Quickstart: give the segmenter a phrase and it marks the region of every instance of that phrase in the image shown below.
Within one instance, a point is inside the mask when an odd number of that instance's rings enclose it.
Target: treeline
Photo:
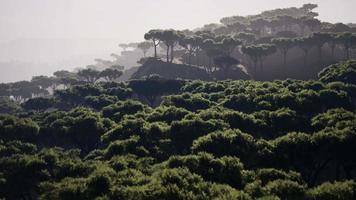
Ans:
[[[167,80],[157,76],[121,83],[109,81],[72,85],[65,89],[55,90],[53,96],[32,98],[23,103],[20,112],[0,116],[0,197],[8,199],[247,199],[264,199],[351,200],[356,198],[356,161],[354,157],[356,137],[356,84],[356,61],[347,61],[327,68],[319,74],[319,80],[303,81],[291,79],[267,82],[226,80],[213,82],[178,80]],[[151,107],[149,102],[162,99],[158,107]]]
[[[0,83],[0,96],[10,98],[18,103],[22,103],[27,100],[34,97],[43,97],[50,96],[57,89],[65,89],[72,85],[77,85],[89,83],[93,83],[100,80],[105,81],[116,81],[123,73],[122,71],[125,67],[115,65],[102,70],[101,71],[94,68],[87,67],[76,72],[72,72],[64,70],[57,71],[52,74],[54,75],[50,77],[46,76],[35,76],[29,81],[20,81],[12,83]],[[6,107],[2,108],[0,107],[0,111]],[[3,98],[2,101],[7,100]]]
[[[322,22],[316,18],[319,14],[312,11],[318,6],[314,4],[306,4],[299,8],[278,9],[264,12],[258,15],[244,17],[240,16],[228,17],[221,19],[221,24],[209,24],[193,31],[189,30],[155,29],[148,31],[143,37],[147,40],[138,44],[137,48],[142,50],[145,58],[148,52],[153,49],[153,57],[162,59],[169,63],[175,62],[190,65],[204,69],[209,73],[220,70],[227,75],[232,68],[239,64],[245,67],[249,75],[256,80],[270,80],[285,74],[295,77],[294,70],[288,69],[289,64],[300,70],[308,70],[316,76],[318,71],[328,64],[353,57],[353,51],[356,46],[355,28],[346,24]],[[279,73],[270,75],[271,65],[278,66]],[[294,63],[288,62],[288,57],[293,57]],[[265,60],[269,61],[265,67]]]

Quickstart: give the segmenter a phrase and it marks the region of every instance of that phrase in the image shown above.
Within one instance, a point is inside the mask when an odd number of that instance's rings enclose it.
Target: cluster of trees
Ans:
[[[291,79],[266,82],[234,80],[212,81],[165,80],[157,76],[122,83],[107,81],[94,83],[90,77],[85,84],[72,85],[65,89],[57,90],[48,98],[39,97],[31,98],[17,107],[21,112],[10,111],[0,117],[0,198],[11,199],[137,199],[141,200],[166,199],[221,199],[326,200],[351,200],[356,198],[356,160],[353,155],[356,150],[356,84],[356,61],[347,61],[328,67],[319,74],[319,80],[304,81]],[[162,98],[162,103],[152,107],[155,98]]]
[[[219,24],[209,24],[195,30],[151,29],[144,36],[146,41],[139,43],[121,44],[120,46],[125,50],[129,48],[142,51],[144,58],[138,62],[143,65],[152,52],[153,58],[164,60],[168,63],[176,62],[203,69],[214,78],[220,77],[229,78],[225,74],[231,74],[238,66],[244,70],[256,80],[270,80],[287,73],[290,78],[295,76],[287,68],[289,55],[293,54],[293,59],[301,62],[293,63],[293,67],[302,70],[312,68],[310,73],[316,78],[319,70],[329,64],[342,60],[352,58],[356,43],[356,29],[349,25],[338,23],[334,24],[326,22],[322,22],[316,18],[319,14],[312,11],[318,6],[314,4],[306,4],[299,8],[289,8],[266,11],[258,15],[224,17]],[[270,69],[277,65],[280,72],[272,75]],[[311,76],[301,75],[305,80]]]
[[[46,76],[35,76],[29,81],[20,81],[12,83],[0,83],[0,96],[2,97],[1,102],[4,102],[12,99],[20,103],[24,102],[29,99],[35,97],[44,97],[48,96],[52,93],[57,89],[63,89],[67,88],[72,85],[78,85],[82,84],[93,83],[97,81],[104,81],[108,82],[115,81],[123,74],[122,70],[125,69],[121,66],[112,66],[101,71],[94,68],[89,65],[86,69],[81,69],[77,72],[71,72],[64,70],[57,71],[52,74],[54,75],[50,77]]]
[[[196,57],[196,65],[203,67],[206,71],[210,73],[218,69],[227,72],[232,67],[240,64],[240,60],[245,60],[244,54],[248,56],[252,62],[254,66],[246,66],[250,73],[257,80],[257,66],[260,62],[260,73],[264,74],[263,63],[266,57],[273,55],[278,51],[282,56],[283,60],[283,65],[287,66],[287,60],[288,52],[296,46],[304,53],[303,64],[305,65],[309,64],[307,60],[309,52],[313,49],[317,49],[319,61],[322,61],[323,46],[328,45],[332,58],[334,61],[335,49],[340,48],[344,49],[345,53],[344,59],[350,59],[350,51],[356,47],[356,37],[355,33],[347,32],[338,33],[322,32],[314,33],[308,36],[299,37],[296,35],[292,37],[285,35],[277,35],[261,40],[251,33],[242,32],[225,35],[220,35],[210,32],[196,31],[198,32],[169,30],[151,30],[145,36],[146,39],[151,40],[156,52],[156,48],[161,42],[165,44],[167,49],[166,56],[167,62],[173,62],[174,56],[174,48],[183,49],[186,59],[182,61],[189,65],[192,63],[192,56]],[[206,57],[202,59],[208,60],[208,63],[199,62],[201,55]],[[158,53],[154,54],[156,58]],[[246,38],[248,36],[253,38]]]

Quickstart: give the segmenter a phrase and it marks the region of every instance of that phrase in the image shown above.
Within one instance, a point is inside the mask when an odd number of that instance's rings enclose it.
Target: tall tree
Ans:
[[[85,81],[93,83],[99,79],[100,77],[99,75],[100,73],[101,72],[94,69],[88,68],[89,69],[84,69],[79,71],[77,74],[77,75],[85,80]]]
[[[312,40],[312,43],[316,46],[318,50],[318,55],[320,63],[322,60],[322,49],[325,44],[328,40],[329,35],[326,33],[313,33],[312,38],[311,36]]]
[[[288,52],[295,44],[295,43],[294,39],[286,38],[274,38],[276,39],[272,39],[272,41],[276,46],[282,54],[284,59],[283,60],[284,65],[286,65],[287,61],[287,56]]]
[[[99,77],[102,78],[103,78],[107,81],[112,81],[118,79],[123,73],[122,71],[112,68],[108,68],[104,70],[99,73]]]
[[[225,54],[230,56],[236,48],[237,47],[242,44],[242,41],[239,40],[229,36],[229,37],[224,38],[221,42],[221,44],[222,50]]]
[[[310,37],[304,37],[302,38],[298,38],[296,41],[297,46],[303,51],[304,55],[304,65],[308,64],[307,63],[308,54],[311,49],[314,45],[312,42],[312,38]]]
[[[174,48],[177,44],[179,40],[179,39],[182,35],[181,33],[172,29],[167,29],[169,30],[163,30],[160,35],[159,33],[158,39],[163,42],[166,46],[167,47],[166,52],[167,63],[168,62],[173,62],[174,54]],[[170,59],[169,56],[169,50],[170,52]]]
[[[339,43],[343,45],[344,49],[345,49],[346,57],[347,60],[350,59],[350,50],[356,43],[356,35],[352,33],[348,32],[347,33],[343,33],[337,36],[337,39]]]
[[[179,41],[179,45],[183,47],[188,55],[188,63],[190,66],[191,62],[191,59],[192,55],[196,52],[199,47],[199,46],[201,43],[202,38],[198,36],[183,36],[185,37],[181,37],[181,39]]]
[[[227,55],[222,55],[224,56],[219,56],[214,58],[214,62],[219,68],[219,69],[223,71],[225,78],[229,77],[228,76],[228,73],[232,66],[234,66],[240,64],[240,61],[232,57]]]
[[[151,47],[151,43],[147,41],[143,41],[145,42],[142,42],[137,45],[137,47],[143,51],[143,54],[145,58],[148,51]]]
[[[160,39],[159,39],[162,33],[162,30],[154,29],[152,30],[151,30],[147,33],[144,35],[144,39],[149,40],[151,40],[153,44],[154,50],[154,57],[157,58],[157,47],[160,43]]]

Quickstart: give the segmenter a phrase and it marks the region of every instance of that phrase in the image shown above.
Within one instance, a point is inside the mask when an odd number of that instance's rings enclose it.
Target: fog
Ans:
[[[153,28],[193,29],[209,23],[217,22],[223,17],[234,15],[243,15],[256,14],[264,10],[273,9],[277,7],[283,7],[300,6],[305,3],[316,3],[320,6],[316,11],[320,13],[319,19],[323,21],[348,23],[356,21],[356,15],[354,11],[356,7],[356,0],[340,0],[336,2],[332,0],[271,0],[267,1],[259,0],[242,1],[238,0],[133,0],[45,0],[0,0],[0,82],[6,82],[29,79],[34,75],[44,74],[48,75],[59,69],[72,69],[85,66],[93,63],[95,58],[108,58],[111,53],[120,53],[119,43],[128,42],[138,42],[143,40],[144,33]]]

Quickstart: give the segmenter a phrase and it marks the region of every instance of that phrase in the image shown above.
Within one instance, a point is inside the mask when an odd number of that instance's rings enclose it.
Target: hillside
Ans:
[[[214,79],[221,80],[227,79],[240,80],[246,80],[250,79],[249,75],[247,74],[239,68],[233,68],[228,71],[226,77],[223,72],[219,71],[215,71],[214,73],[209,74],[203,69],[196,66],[183,65],[183,64],[168,63],[158,60],[151,59],[147,61],[141,66],[139,68],[131,77],[131,79],[139,79],[154,74],[156,74],[167,79],[177,79],[200,80],[216,80]]]
[[[302,6],[265,11],[257,15],[224,17],[216,24],[208,24],[193,30],[153,29],[144,34],[145,41],[139,43],[119,44],[124,50],[121,55],[111,54],[112,60],[96,59],[96,64],[74,71],[58,70],[51,76],[34,76],[31,80],[0,84],[0,199],[81,200],[283,200],[356,200],[356,77],[356,32],[353,24],[331,23],[319,21],[315,3]],[[120,65],[125,58],[127,63],[141,65],[137,67]]]
[[[153,76],[144,80],[135,80],[125,83],[105,82],[72,86],[68,89],[56,91],[51,98],[38,97],[27,101],[19,107],[13,107],[13,115],[0,115],[0,178],[0,196],[12,199],[26,197],[46,199],[200,199],[204,194],[204,199],[326,199],[354,199],[356,194],[355,171],[356,161],[352,153],[355,149],[356,134],[356,85],[354,85],[356,60],[330,66],[320,74],[320,80],[311,81],[289,80],[268,82],[246,81],[218,81],[212,82],[200,81],[166,80]],[[135,96],[144,96],[151,99],[165,95],[159,106],[154,108],[135,100]],[[11,113],[11,108],[7,107],[6,113]]]

